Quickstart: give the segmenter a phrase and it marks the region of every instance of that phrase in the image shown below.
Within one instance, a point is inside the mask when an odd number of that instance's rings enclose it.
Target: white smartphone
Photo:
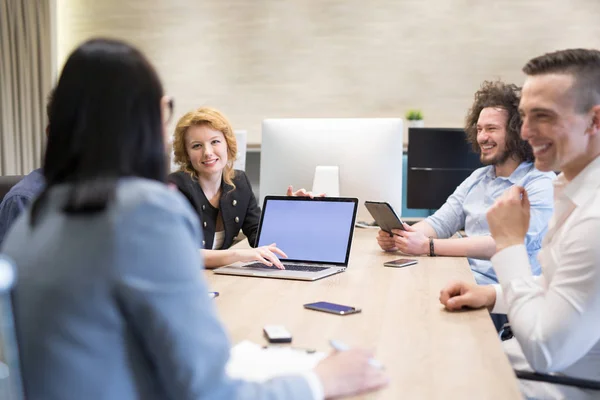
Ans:
[[[384,263],[384,266],[389,267],[393,267],[398,268],[405,267],[411,265],[417,264],[418,262],[417,260],[413,259],[398,259],[396,260],[388,261]]]
[[[284,327],[280,325],[266,325],[263,329],[264,335],[269,342],[270,343],[292,343],[292,338],[291,333]]]

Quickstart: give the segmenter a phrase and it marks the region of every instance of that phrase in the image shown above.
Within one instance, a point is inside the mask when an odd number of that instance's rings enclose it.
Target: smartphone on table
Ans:
[[[292,343],[292,335],[284,326],[280,325],[266,325],[263,329],[264,335],[267,340],[271,343]]]
[[[304,308],[319,311],[340,315],[354,314],[361,312],[361,309],[359,308],[327,302],[320,301],[322,302],[308,303],[310,304],[304,304]]]
[[[399,268],[408,266],[413,265],[418,263],[418,261],[414,259],[406,259],[402,258],[404,259],[391,260],[391,261],[384,262],[384,266],[388,267],[392,267]]]
[[[371,215],[382,230],[388,233],[392,234],[392,229],[396,229],[405,230],[403,224],[402,220],[398,217],[389,203],[383,202],[365,201],[365,206]]]

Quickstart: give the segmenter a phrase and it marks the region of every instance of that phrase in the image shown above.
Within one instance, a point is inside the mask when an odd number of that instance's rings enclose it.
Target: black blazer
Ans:
[[[254,195],[248,178],[243,171],[235,170],[233,181],[235,189],[223,181],[221,187],[221,195],[219,206],[223,220],[225,238],[221,248],[226,249],[230,247],[241,229],[248,239],[250,245],[255,248],[261,212]],[[216,226],[217,212],[208,201],[197,180],[193,179],[187,172],[179,171],[169,175],[168,181],[176,185],[179,190],[189,201],[198,214],[203,230],[203,239],[199,246],[205,249],[212,249]]]

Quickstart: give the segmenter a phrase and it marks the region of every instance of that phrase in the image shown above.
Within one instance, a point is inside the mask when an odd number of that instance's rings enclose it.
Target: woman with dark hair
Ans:
[[[153,68],[139,51],[120,41],[96,39],[84,43],[71,54],[60,77],[51,109],[49,142],[43,168],[47,186],[28,212],[23,213],[5,240],[3,250],[18,265],[18,281],[15,291],[15,315],[21,350],[23,373],[28,399],[239,399],[251,398],[298,399],[339,396],[376,388],[385,384],[386,377],[368,364],[369,353],[359,350],[335,353],[321,362],[313,371],[303,375],[280,377],[261,384],[229,379],[225,372],[229,351],[229,343],[211,302],[201,272],[202,260],[196,246],[201,235],[197,218],[184,197],[164,184],[166,173],[165,123],[172,112],[172,102],[164,96],[161,84]]]

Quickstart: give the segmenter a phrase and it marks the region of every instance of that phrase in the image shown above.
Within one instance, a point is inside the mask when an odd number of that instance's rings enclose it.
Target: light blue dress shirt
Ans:
[[[553,187],[552,183],[556,176],[554,172],[541,172],[534,167],[533,163],[523,162],[517,168],[509,177],[496,177],[494,166],[488,166],[477,169],[464,181],[457,188],[442,207],[434,214],[426,219],[436,232],[438,238],[448,238],[463,228],[468,237],[491,235],[486,217],[486,212],[494,202],[505,190],[514,185],[522,186],[526,189],[531,206],[530,223],[525,242],[533,273],[538,276],[541,271],[537,256],[543,238],[546,233],[548,223],[553,211]],[[492,284],[498,281],[490,260],[469,258],[469,263],[478,284]]]

